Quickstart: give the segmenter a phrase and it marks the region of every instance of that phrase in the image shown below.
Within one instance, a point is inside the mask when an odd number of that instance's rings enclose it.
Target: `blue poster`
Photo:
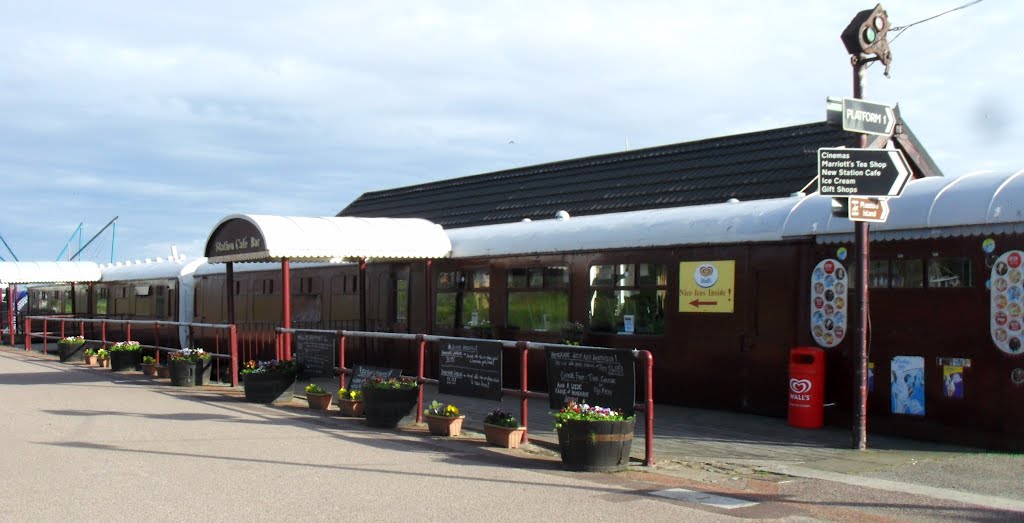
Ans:
[[[892,359],[891,366],[891,407],[893,413],[920,416],[925,416],[924,373],[924,358],[917,356],[897,356]]]

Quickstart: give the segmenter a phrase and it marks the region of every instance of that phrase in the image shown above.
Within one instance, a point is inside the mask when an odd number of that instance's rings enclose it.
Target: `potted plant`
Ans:
[[[85,340],[83,336],[77,335],[63,338],[58,341],[59,352],[58,354],[60,362],[80,362],[84,361],[84,350]]]
[[[507,448],[518,448],[525,430],[513,415],[500,409],[494,409],[486,415],[483,422],[485,438],[489,444]]]
[[[156,361],[154,357],[146,355],[148,356],[143,356],[141,364],[141,369],[144,375],[151,376],[156,376],[157,372],[156,369]]]
[[[365,380],[362,390],[364,402],[364,415],[368,426],[384,428],[395,428],[403,417],[408,416],[418,400],[419,384],[414,378],[383,378],[378,376]]]
[[[601,407],[571,402],[554,415],[563,467],[568,470],[581,471],[604,472],[623,470],[628,466],[634,427],[634,415]]]
[[[320,386],[314,383],[311,383],[305,387],[306,398],[310,409],[320,410],[325,411],[329,410],[333,396]]]
[[[96,351],[90,348],[84,351],[84,355],[85,363],[90,366],[97,365],[98,361],[97,362],[98,358],[96,354]]]
[[[124,341],[118,342],[111,346],[109,350],[110,358],[110,366],[112,371],[119,371],[138,370],[141,364],[141,346],[139,342],[135,341]]]
[[[465,416],[459,414],[459,410],[456,406],[449,404],[441,403],[434,399],[429,406],[424,410],[424,418],[432,435],[456,437],[460,435],[463,421]]]
[[[361,390],[348,390],[344,388],[340,388],[338,392],[338,401],[340,413],[345,416],[358,417],[362,417],[364,412],[363,405],[363,395]]]
[[[249,360],[241,371],[246,401],[259,403],[290,402],[294,396],[292,388],[296,373],[296,365],[291,361],[280,360],[263,361]]]
[[[203,386],[209,381],[210,368],[208,364],[211,359],[211,355],[207,353],[201,348],[185,348],[169,354],[169,373],[172,385],[181,386]]]
[[[105,349],[101,348],[96,352],[97,364],[101,367],[110,367],[110,359],[109,352]]]
[[[159,378],[170,378],[170,368],[166,359],[163,364],[155,366],[156,376]]]

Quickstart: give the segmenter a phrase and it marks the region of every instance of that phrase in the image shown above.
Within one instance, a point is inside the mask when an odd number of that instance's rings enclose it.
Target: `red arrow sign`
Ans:
[[[700,307],[702,305],[716,305],[719,303],[716,301],[700,301],[699,299],[691,302],[689,302],[689,305],[696,307]]]

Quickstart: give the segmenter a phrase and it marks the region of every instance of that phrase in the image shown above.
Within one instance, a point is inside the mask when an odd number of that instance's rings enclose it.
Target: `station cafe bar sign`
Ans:
[[[260,252],[266,250],[266,242],[261,232],[250,221],[237,219],[227,221],[216,231],[215,235],[208,244],[208,251],[205,256],[209,257]]]

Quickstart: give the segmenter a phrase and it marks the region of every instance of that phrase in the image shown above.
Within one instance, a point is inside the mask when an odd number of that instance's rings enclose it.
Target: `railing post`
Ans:
[[[346,341],[346,337],[342,331],[338,331],[340,335],[339,338],[339,348],[338,346],[339,354],[339,389],[345,387],[345,363]]]
[[[231,324],[229,328],[230,350],[230,360],[231,382],[232,387],[237,387],[238,385],[239,366],[238,357],[238,346],[237,329],[235,324]]]
[[[645,457],[644,466],[651,466],[655,465],[653,444],[654,416],[653,383],[653,354],[649,351],[645,350],[640,352],[644,357],[645,393],[645,403],[644,407],[645,413]]]
[[[416,417],[416,422],[421,424],[423,415],[423,383],[425,364],[425,348],[426,342],[425,338],[422,334],[418,334],[417,339],[419,347],[419,351],[418,380],[419,384]]]
[[[131,324],[129,319],[127,322],[126,320],[126,340],[124,341],[131,341],[132,338],[131,333]]]
[[[43,323],[43,354],[47,354],[47,345],[49,332],[48,329],[48,319],[44,316]]]
[[[102,347],[105,348],[107,344],[106,327],[106,320],[102,320],[101,323],[101,329]]]
[[[523,341],[518,341],[516,345],[520,353],[520,373],[521,377],[520,392],[520,401],[521,419],[524,429],[522,437],[522,443],[529,443],[528,412],[528,377],[527,373],[528,365],[528,350],[527,343]]]
[[[79,335],[83,337],[84,340],[85,336],[85,321],[83,320],[80,323]]]
[[[25,318],[25,331],[26,329],[25,338],[25,350],[30,352],[31,348],[32,331],[31,328],[31,318],[27,316]],[[9,325],[9,329],[14,327]],[[13,342],[12,345],[13,348]]]
[[[65,320],[61,318],[60,325],[60,335],[61,339],[65,338],[66,337],[65,332]]]

